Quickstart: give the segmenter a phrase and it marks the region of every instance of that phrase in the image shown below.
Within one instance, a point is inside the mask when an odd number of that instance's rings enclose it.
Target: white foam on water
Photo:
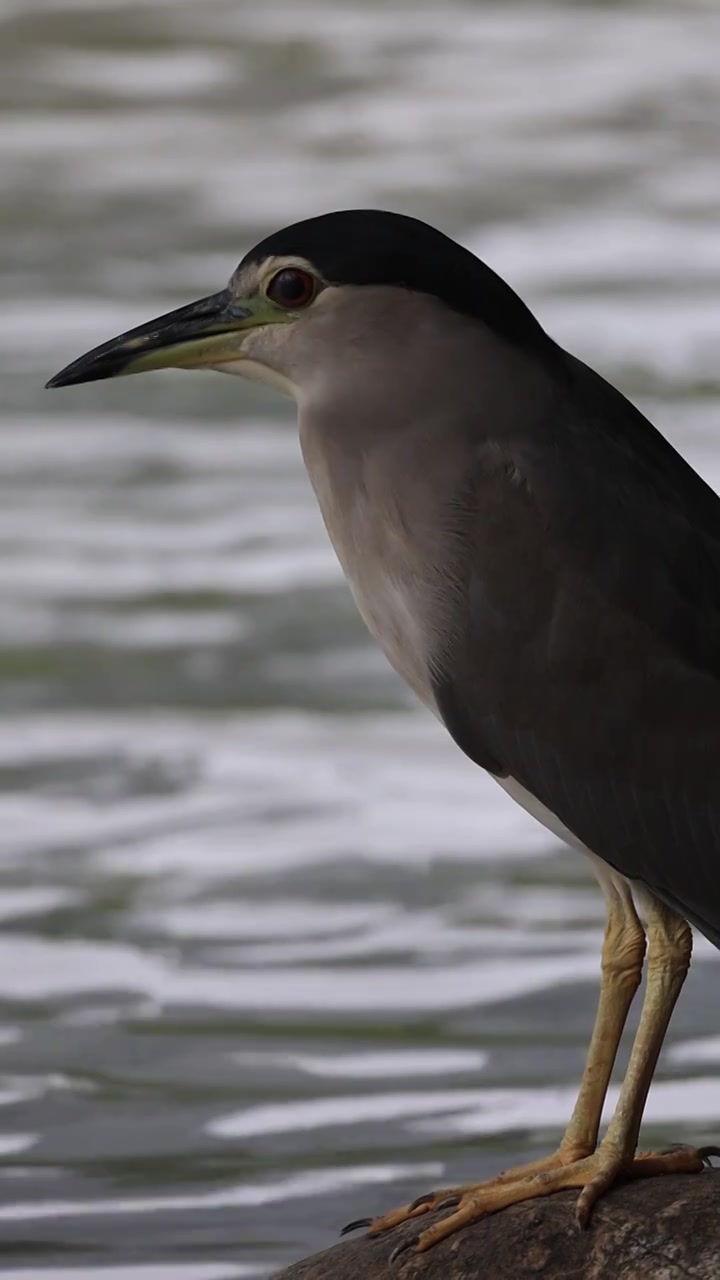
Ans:
[[[297,1131],[302,1132],[329,1127],[342,1127],[361,1123],[378,1124],[387,1121],[436,1112],[447,1113],[464,1108],[483,1099],[478,1090],[457,1090],[443,1093],[429,1091],[337,1096],[257,1106],[236,1114],[220,1117],[209,1122],[206,1129],[214,1137],[236,1140]]]
[[[18,1221],[50,1218],[83,1217],[185,1212],[192,1210],[213,1210],[255,1207],[335,1193],[341,1189],[388,1184],[409,1178],[439,1178],[444,1166],[436,1161],[397,1163],[337,1168],[317,1169],[279,1178],[273,1183],[232,1186],[215,1191],[184,1195],[153,1196],[94,1201],[45,1201],[0,1205],[0,1221]]]
[[[689,1065],[698,1064],[720,1064],[720,1036],[711,1035],[696,1038],[671,1045],[666,1051],[667,1056],[670,1061]],[[696,1083],[693,1078],[692,1086],[694,1089]]]
[[[37,1144],[40,1135],[34,1134],[13,1133],[11,1134],[0,1134],[0,1157],[10,1157],[18,1155],[29,1150]]]
[[[562,1129],[569,1119],[577,1094],[577,1086],[546,1088],[487,1089],[478,1099],[479,1105],[472,1105],[463,1111],[453,1107],[441,1122],[433,1119],[417,1121],[413,1128],[428,1133],[494,1134],[523,1130],[534,1132],[548,1128]],[[644,1123],[668,1126],[686,1124],[699,1126],[716,1124],[720,1118],[720,1080],[716,1077],[696,1077],[690,1082],[680,1079],[653,1081],[644,1115]],[[608,1092],[603,1112],[603,1123],[609,1122],[619,1097],[619,1086],[613,1085]]]
[[[342,969],[316,966],[275,967],[268,969],[224,969],[175,964],[168,959],[119,944],[45,940],[19,935],[0,940],[0,995],[10,999],[37,1000],[114,991],[144,996],[160,1008],[196,1005],[237,1010],[339,1013],[392,1011],[418,1013],[490,1005],[561,985],[593,980],[598,968],[597,950],[559,956],[510,957],[428,967],[419,973],[411,966],[376,965]]]
[[[405,1050],[359,1051],[354,1053],[311,1055],[284,1052],[275,1054],[246,1052],[234,1056],[241,1065],[288,1067],[295,1068],[313,1077],[339,1079],[349,1078],[370,1080],[456,1074],[480,1071],[487,1064],[488,1054],[474,1050],[412,1048]]]
[[[101,845],[93,865],[107,873],[126,868],[131,855],[135,873],[151,875],[173,869],[204,883],[215,876],[322,863],[339,858],[417,865],[447,858],[483,862],[542,855],[553,843],[547,832],[507,798],[491,779],[465,759],[430,715],[420,712],[408,715],[356,717],[349,720],[310,714],[224,717],[157,715],[6,717],[0,729],[0,761],[70,760],[96,768],[98,758],[144,769],[148,759],[187,784],[164,795],[109,794],[102,807],[79,791],[49,795],[8,790],[0,794],[3,857],[21,857],[39,844],[48,850],[76,843]]]
[[[577,1092],[577,1086],[560,1087],[500,1088],[411,1091],[321,1097],[260,1105],[210,1121],[206,1128],[214,1137],[237,1140],[347,1126],[408,1120],[413,1130],[437,1134],[501,1134],[524,1129],[534,1132],[548,1128],[563,1128],[570,1116]],[[720,1117],[720,1081],[715,1077],[693,1079],[692,1088],[683,1080],[657,1080],[653,1085],[645,1115],[646,1123],[715,1123]],[[619,1096],[619,1086],[610,1089],[603,1113],[604,1121],[609,1121]]]

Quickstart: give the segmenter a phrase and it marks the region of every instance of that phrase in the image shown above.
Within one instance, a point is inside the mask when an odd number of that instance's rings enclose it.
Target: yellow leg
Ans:
[[[644,896],[648,939],[648,964],[647,987],[641,1018],[617,1106],[606,1135],[597,1153],[603,1157],[596,1175],[584,1188],[578,1202],[578,1217],[581,1223],[587,1222],[592,1205],[634,1155],[648,1093],[671,1016],[689,969],[692,950],[692,933],[687,921],[647,892]]]
[[[477,1191],[481,1185],[491,1186],[518,1181],[551,1169],[564,1167],[592,1153],[595,1149],[602,1110],[618,1046],[632,1000],[640,983],[645,946],[645,935],[626,882],[619,876],[605,874],[602,883],[607,905],[607,922],[602,950],[601,983],[598,1008],[580,1088],[571,1119],[557,1151],[536,1161],[504,1171],[496,1177],[472,1188],[448,1188],[430,1193],[377,1219],[360,1219],[344,1228],[342,1233],[368,1226],[371,1234],[377,1234],[414,1217],[459,1201],[470,1190]]]
[[[632,1001],[641,981],[646,941],[628,886],[620,877],[613,876],[604,886],[608,909],[608,916],[602,951],[600,993],[597,1014],[579,1092],[572,1115],[559,1149],[566,1158],[563,1163],[586,1156],[595,1150],[603,1106],[621,1037]]]
[[[688,1148],[635,1156],[638,1134],[646,1099],[668,1024],[689,966],[693,938],[687,922],[648,894],[646,901],[648,947],[647,989],[640,1021],[618,1104],[605,1138],[594,1153],[569,1164],[508,1183],[489,1183],[466,1191],[449,1217],[434,1224],[414,1241],[404,1242],[398,1252],[414,1245],[420,1253],[475,1219],[495,1212],[513,1203],[544,1196],[565,1188],[582,1188],[577,1207],[578,1224],[586,1226],[593,1203],[620,1177],[643,1177],[675,1172],[700,1172],[706,1163],[705,1152]]]
[[[412,1246],[422,1252],[468,1223],[513,1204],[569,1188],[581,1188],[577,1209],[578,1223],[585,1225],[596,1199],[619,1178],[652,1176],[674,1172],[696,1172],[704,1168],[706,1152],[686,1148],[664,1153],[635,1154],[640,1125],[647,1096],[667,1027],[689,966],[692,938],[687,922],[648,894],[646,902],[648,949],[647,990],[626,1076],[611,1124],[600,1146],[595,1149],[600,1113],[623,1024],[638,981],[643,949],[643,935],[628,892],[619,890],[609,904],[609,917],[603,950],[603,978],[599,1008],[579,1097],[568,1129],[555,1156],[474,1186],[432,1194],[368,1224],[373,1235],[434,1209],[448,1208],[454,1211],[417,1236],[402,1242],[392,1253],[393,1258]]]

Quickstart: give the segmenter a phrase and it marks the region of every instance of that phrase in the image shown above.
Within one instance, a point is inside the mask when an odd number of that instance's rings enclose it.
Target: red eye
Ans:
[[[266,294],[272,301],[285,308],[299,308],[308,304],[313,298],[315,291],[315,279],[309,272],[296,268],[284,268],[273,277],[266,288]]]

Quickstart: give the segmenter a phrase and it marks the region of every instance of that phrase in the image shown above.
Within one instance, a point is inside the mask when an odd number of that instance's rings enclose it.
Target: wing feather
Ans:
[[[437,708],[464,752],[496,774],[513,777],[541,801],[590,849],[628,877],[640,880],[685,914],[720,946],[720,499],[642,415],[621,394],[573,358],[566,357],[553,420],[493,441],[478,440],[472,475],[457,503],[462,587],[455,601],[448,649],[432,658]]]

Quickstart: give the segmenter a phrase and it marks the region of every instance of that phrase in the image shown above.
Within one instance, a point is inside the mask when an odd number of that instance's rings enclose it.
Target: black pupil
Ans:
[[[309,297],[312,286],[311,281],[307,274],[300,271],[288,269],[280,272],[275,276],[271,286],[272,296],[275,300],[291,305],[297,305],[305,301]]]

